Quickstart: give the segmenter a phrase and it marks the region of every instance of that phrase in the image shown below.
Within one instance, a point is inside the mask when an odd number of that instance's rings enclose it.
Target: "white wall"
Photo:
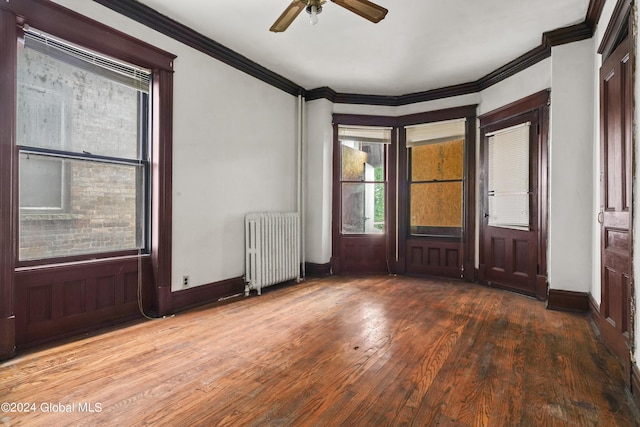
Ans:
[[[241,276],[244,272],[244,214],[250,211],[267,210],[295,210],[296,192],[296,98],[104,7],[86,0],[56,0],[60,4],[176,55],[174,82],[173,183],[172,290],[182,289],[182,276],[189,275],[191,287]]]
[[[520,72],[484,90],[480,93],[481,97],[480,104],[478,108],[478,116],[482,115],[536,93],[551,87],[551,58],[547,58]]]
[[[305,127],[307,131],[306,140],[306,204],[305,208],[306,218],[305,228],[306,244],[306,262],[321,264],[329,263],[331,256],[332,197],[332,164],[333,148],[332,103],[325,99],[311,101],[306,104],[306,113],[307,123]]]
[[[594,98],[592,89],[593,81],[593,39],[552,47],[552,78],[549,159],[549,210],[548,279],[550,288],[589,293],[592,283],[592,222],[596,215],[593,209],[593,129],[592,125]]]

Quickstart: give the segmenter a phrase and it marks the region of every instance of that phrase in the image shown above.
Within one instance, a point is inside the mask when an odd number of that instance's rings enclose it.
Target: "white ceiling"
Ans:
[[[539,45],[544,32],[584,22],[590,0],[374,0],[378,4],[390,10],[386,18],[376,25],[331,2],[327,2],[316,26],[311,26],[304,10],[284,33],[273,33],[268,30],[292,0],[139,0],[144,4],[210,38],[307,89],[327,86],[338,92],[381,95],[401,95],[475,81]]]

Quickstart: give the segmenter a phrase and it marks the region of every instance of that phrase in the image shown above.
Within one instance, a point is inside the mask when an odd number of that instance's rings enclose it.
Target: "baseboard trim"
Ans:
[[[596,302],[592,294],[590,292],[588,296],[589,306],[589,315],[594,331],[598,337],[601,337],[601,329],[600,306],[598,302]]]
[[[331,263],[320,264],[308,262],[305,262],[305,275],[313,277],[323,277],[331,275]]]
[[[550,289],[549,292],[546,308],[552,310],[588,313],[590,305],[589,300],[589,294],[585,292],[579,292],[562,290]]]
[[[10,359],[16,355],[16,340],[15,333],[16,327],[15,320],[15,316],[11,316],[9,317],[0,319],[0,361]]]
[[[218,301],[221,298],[243,293],[245,284],[242,276],[234,278],[212,283],[178,291],[172,293],[172,306],[174,312],[182,311],[202,305]]]
[[[631,393],[633,397],[636,404],[640,407],[640,370],[635,362],[631,362]]]
[[[589,310],[591,317],[595,320],[599,319],[600,315],[600,307],[598,303],[595,300],[592,294],[590,292],[588,296],[589,302]]]
[[[548,299],[548,295],[549,291],[548,287],[547,276],[537,275],[536,278],[536,295],[537,299],[541,301],[545,301]]]

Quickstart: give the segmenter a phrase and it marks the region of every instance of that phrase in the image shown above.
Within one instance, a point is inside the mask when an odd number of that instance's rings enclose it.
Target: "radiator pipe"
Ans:
[[[305,201],[304,203],[305,193],[304,177],[305,169],[305,153],[304,149],[305,133],[304,125],[305,105],[305,98],[300,94],[298,95],[297,116],[297,137],[298,159],[297,182],[297,210],[299,217],[299,233],[300,265],[301,271],[300,275],[303,279],[306,275],[305,262]]]

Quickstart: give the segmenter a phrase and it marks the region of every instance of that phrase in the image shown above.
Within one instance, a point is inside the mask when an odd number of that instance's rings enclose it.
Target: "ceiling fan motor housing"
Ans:
[[[311,15],[312,13],[312,9],[314,6],[312,5],[310,5],[305,8],[306,12]],[[320,14],[322,11],[322,6],[315,6],[316,8],[316,14]]]
[[[320,14],[322,11],[322,6],[325,2],[326,1],[318,0],[310,0],[312,1],[308,1],[305,10],[309,15],[311,15],[313,11],[313,7],[315,7],[315,10],[316,14]]]

